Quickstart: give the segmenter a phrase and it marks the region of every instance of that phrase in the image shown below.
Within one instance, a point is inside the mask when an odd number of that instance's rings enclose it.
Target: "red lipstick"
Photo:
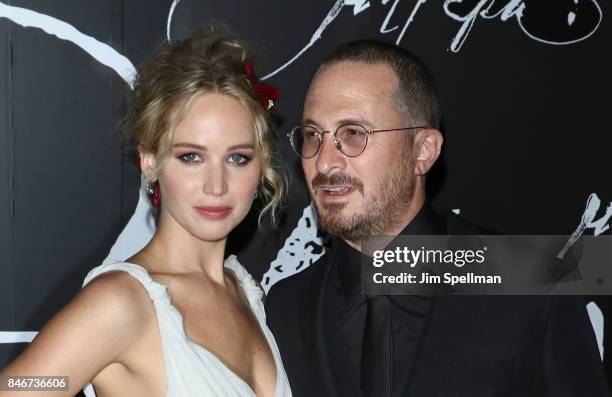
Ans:
[[[229,213],[231,209],[230,207],[222,206],[206,206],[204,207],[195,207],[198,212],[205,217],[211,219],[222,219],[226,217]]]

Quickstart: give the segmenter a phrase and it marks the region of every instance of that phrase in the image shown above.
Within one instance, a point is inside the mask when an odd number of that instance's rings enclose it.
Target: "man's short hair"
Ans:
[[[383,63],[389,65],[393,70],[398,78],[399,84],[393,97],[397,102],[399,111],[407,121],[418,125],[422,125],[440,130],[441,113],[436,89],[433,77],[423,62],[410,52],[398,46],[385,42],[373,40],[358,40],[349,42],[340,46],[325,59],[322,66],[342,61],[360,62],[370,64]]]

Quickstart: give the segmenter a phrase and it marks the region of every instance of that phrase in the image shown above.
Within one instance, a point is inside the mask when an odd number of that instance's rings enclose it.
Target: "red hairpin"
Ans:
[[[259,98],[259,101],[264,108],[264,109],[269,110],[274,106],[274,101],[280,97],[280,91],[275,87],[271,85],[261,83],[257,83],[253,66],[249,60],[245,60],[244,65],[245,73],[247,80],[253,89],[257,94]]]

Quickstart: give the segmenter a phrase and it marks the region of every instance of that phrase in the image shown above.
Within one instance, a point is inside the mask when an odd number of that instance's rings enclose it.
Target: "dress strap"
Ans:
[[[124,262],[112,263],[100,265],[89,272],[85,278],[82,287],[84,287],[97,277],[105,273],[113,271],[123,271],[128,273],[142,284],[147,291],[152,301],[155,301],[161,299],[168,299],[167,290],[166,286],[155,281],[143,267],[135,264]]]
[[[264,293],[261,287],[244,267],[239,262],[235,255],[231,255],[224,261],[224,266],[229,269],[232,270],[239,282],[241,287],[250,303],[252,309],[256,312],[260,310],[263,311],[262,299]]]

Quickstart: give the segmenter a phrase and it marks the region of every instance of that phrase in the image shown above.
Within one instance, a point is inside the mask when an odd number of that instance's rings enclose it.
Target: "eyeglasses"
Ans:
[[[424,126],[374,130],[370,130],[359,124],[342,124],[333,133],[333,143],[343,154],[349,157],[355,157],[363,153],[367,145],[369,135],[380,132],[384,132],[421,129],[428,128]],[[319,151],[324,139],[324,134],[331,133],[331,131],[319,131],[315,128],[311,126],[296,126],[287,135],[293,149],[301,158],[308,159],[314,157]]]

